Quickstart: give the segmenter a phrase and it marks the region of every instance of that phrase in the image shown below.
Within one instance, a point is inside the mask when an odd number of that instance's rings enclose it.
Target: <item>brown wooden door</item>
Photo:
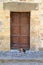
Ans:
[[[29,49],[30,47],[30,12],[11,12],[11,49],[15,49],[22,48]]]

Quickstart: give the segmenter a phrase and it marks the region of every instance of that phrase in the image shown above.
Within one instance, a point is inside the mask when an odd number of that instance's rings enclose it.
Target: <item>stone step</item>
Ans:
[[[30,65],[43,65],[43,51],[36,51],[38,52],[34,51],[29,51],[31,50],[27,51],[25,52],[27,53],[20,52],[17,50],[12,50],[8,51],[0,51],[0,65],[27,65],[25,64]]]
[[[26,53],[20,52],[17,50],[11,50],[13,51],[9,50],[11,51],[0,51],[0,60],[43,60],[43,51],[26,51]]]

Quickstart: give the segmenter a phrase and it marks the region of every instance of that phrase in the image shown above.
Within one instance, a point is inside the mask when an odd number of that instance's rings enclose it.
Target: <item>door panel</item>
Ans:
[[[22,12],[11,12],[11,48],[13,49],[17,48],[15,49],[22,48],[28,48],[29,50],[30,46],[30,12],[24,12],[26,13]]]
[[[19,26],[15,26],[11,28],[13,32],[12,33],[13,36],[16,35],[14,36],[19,35]]]
[[[27,36],[22,36],[21,39],[21,43],[25,44],[26,43],[27,45]]]
[[[28,26],[21,26],[21,35],[26,35],[27,37],[28,33]]]

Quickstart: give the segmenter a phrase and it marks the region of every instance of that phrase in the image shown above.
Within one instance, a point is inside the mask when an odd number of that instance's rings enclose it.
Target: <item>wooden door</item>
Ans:
[[[11,12],[11,49],[17,49],[22,48],[25,49],[23,48],[28,49],[30,48],[30,12]]]

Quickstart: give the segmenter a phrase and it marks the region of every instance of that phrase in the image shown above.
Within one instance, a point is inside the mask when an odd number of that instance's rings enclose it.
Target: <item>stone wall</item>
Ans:
[[[0,50],[9,50],[10,48],[10,12],[7,10],[3,10],[3,5],[4,4],[0,3]]]
[[[39,10],[31,11],[31,21],[30,24],[31,22],[30,33],[30,46],[32,50],[39,50],[41,48],[43,48],[43,1],[41,1],[41,3],[39,5]],[[43,50],[43,49],[42,49],[42,50]]]
[[[33,50],[38,50],[39,48],[43,48],[43,0],[39,5],[39,10],[32,10],[31,13],[30,26],[30,49]],[[1,2],[0,7],[0,50],[10,50],[10,11],[8,10],[3,10],[3,4]]]

